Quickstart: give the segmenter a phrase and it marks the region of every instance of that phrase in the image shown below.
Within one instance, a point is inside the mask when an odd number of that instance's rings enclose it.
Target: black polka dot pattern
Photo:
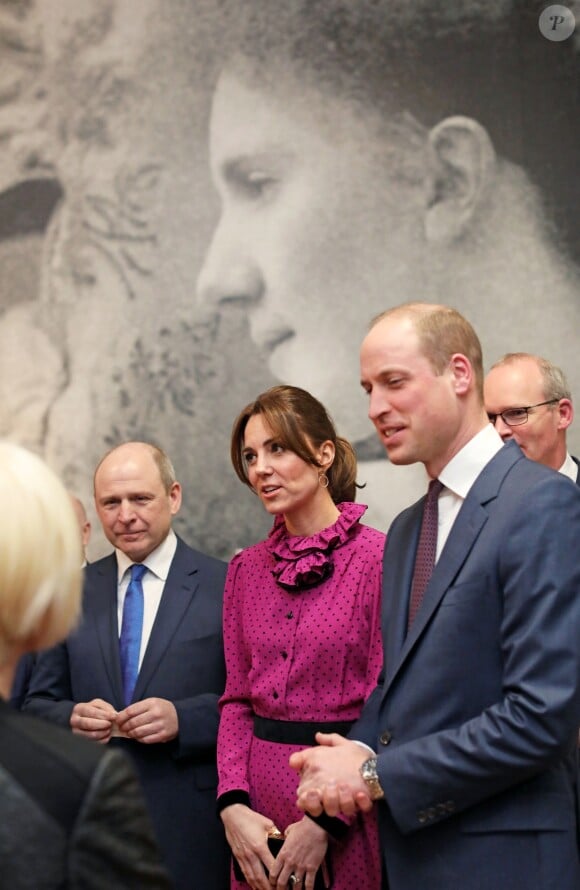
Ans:
[[[356,506],[356,514],[346,536],[332,553],[333,571],[324,582],[307,590],[289,591],[277,584],[272,573],[275,558],[264,541],[235,556],[228,569],[224,605],[224,638],[228,680],[221,702],[222,711],[218,742],[219,794],[235,790],[248,791],[254,809],[270,817],[281,831],[304,816],[295,805],[298,778],[288,765],[289,755],[300,747],[264,741],[253,736],[253,715],[288,721],[355,721],[365,700],[375,686],[382,664],[381,615],[381,574],[385,535],[359,523],[360,505],[340,505],[343,510]],[[334,890],[371,889],[380,888],[380,855],[375,814],[354,819],[346,843],[333,844]],[[248,887],[232,878],[232,887]]]

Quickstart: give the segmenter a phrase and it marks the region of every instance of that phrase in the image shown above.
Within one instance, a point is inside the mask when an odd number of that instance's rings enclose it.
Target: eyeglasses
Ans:
[[[561,400],[557,398],[545,401],[531,406],[514,408],[496,414],[488,413],[488,417],[491,424],[495,425],[497,418],[500,417],[506,425],[511,427],[521,425],[526,423],[528,419],[530,411],[538,407],[557,403]]]

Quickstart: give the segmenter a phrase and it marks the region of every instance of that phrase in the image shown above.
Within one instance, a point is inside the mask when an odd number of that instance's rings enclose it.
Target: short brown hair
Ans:
[[[387,317],[400,316],[410,318],[417,332],[422,351],[438,375],[442,374],[447,367],[452,356],[459,353],[467,357],[473,369],[478,396],[483,400],[483,363],[481,343],[472,325],[455,309],[447,306],[417,302],[410,302],[389,309],[374,318],[371,323],[371,328]]]
[[[566,377],[562,369],[543,357],[534,354],[522,352],[506,354],[491,366],[490,370],[500,367],[515,364],[521,360],[529,360],[535,362],[541,374],[544,397],[547,400],[556,400],[567,399],[571,401],[572,397],[570,388]]]
[[[329,481],[329,491],[334,502],[351,501],[355,500],[357,463],[353,447],[347,440],[337,435],[333,422],[324,406],[306,390],[288,385],[280,385],[271,388],[259,395],[240,412],[233,425],[231,440],[231,459],[235,472],[242,482],[251,488],[243,453],[245,431],[249,418],[259,414],[283,446],[296,454],[307,463],[320,467],[313,450],[326,441],[331,441],[335,447],[335,457],[331,466],[324,470]]]

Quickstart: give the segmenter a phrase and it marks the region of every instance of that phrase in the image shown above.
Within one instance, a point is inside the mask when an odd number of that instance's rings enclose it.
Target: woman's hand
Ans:
[[[267,844],[268,832],[276,828],[272,820],[252,810],[244,804],[232,804],[222,810],[220,815],[225,828],[226,837],[231,848],[232,853],[238,862],[246,880],[252,890],[272,890],[265,871],[270,871],[275,862]]]
[[[297,879],[294,884],[295,890],[313,890],[316,872],[323,862],[328,846],[328,835],[323,829],[309,818],[305,817],[300,821],[289,825],[285,832],[285,841],[270,870],[270,887],[274,887],[278,890],[284,890],[288,888],[291,874]]]

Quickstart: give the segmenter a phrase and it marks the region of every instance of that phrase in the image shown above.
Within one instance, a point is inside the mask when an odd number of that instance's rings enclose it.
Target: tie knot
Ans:
[[[444,486],[438,479],[432,479],[429,483],[427,497],[427,499],[431,502],[438,498]]]
[[[140,582],[143,576],[147,570],[147,567],[143,564],[133,564],[131,567],[131,582]]]

